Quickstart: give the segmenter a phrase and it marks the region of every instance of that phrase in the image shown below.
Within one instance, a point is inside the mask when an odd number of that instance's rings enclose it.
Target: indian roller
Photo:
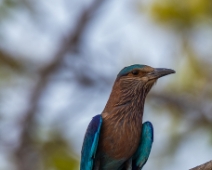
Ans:
[[[153,125],[149,122],[142,123],[142,121],[145,99],[148,93],[157,80],[159,78],[175,72],[174,70],[162,68],[155,68],[145,65],[135,64],[122,69],[118,74],[114,84],[108,101],[104,109],[100,115],[96,115],[91,121],[86,132],[81,153],[81,159],[80,170],[141,170],[148,159],[152,147],[153,139]]]

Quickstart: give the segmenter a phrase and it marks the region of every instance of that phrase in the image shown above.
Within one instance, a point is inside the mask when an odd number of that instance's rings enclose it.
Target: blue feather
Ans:
[[[102,122],[102,116],[100,115],[96,115],[91,121],[87,129],[85,136],[81,153],[81,159],[80,170],[91,170],[93,169],[93,165],[96,152],[98,145],[98,144],[100,133]]]
[[[133,157],[133,164],[132,169],[135,170],[141,170],[143,166],[144,166],[147,161],[151,151],[152,145],[154,139],[153,124],[152,126],[151,122],[145,122],[142,126],[142,131],[141,140],[138,148],[136,152]]]

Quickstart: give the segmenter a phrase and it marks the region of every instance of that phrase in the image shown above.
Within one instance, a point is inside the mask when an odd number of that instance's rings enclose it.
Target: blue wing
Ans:
[[[136,152],[133,156],[132,165],[132,170],[141,170],[143,166],[144,166],[147,161],[151,151],[153,140],[153,133],[154,135],[153,128],[153,124],[152,126],[151,122],[145,122],[142,126],[142,134],[140,143],[138,148]]]
[[[100,131],[102,123],[102,119],[101,115],[96,115],[91,121],[88,127],[85,135],[82,149],[81,154],[81,159],[80,170],[92,170],[93,168],[93,164],[97,148],[99,139]]]

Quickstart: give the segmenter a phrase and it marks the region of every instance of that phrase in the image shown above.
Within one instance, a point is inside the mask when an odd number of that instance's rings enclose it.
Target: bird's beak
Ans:
[[[175,71],[171,69],[161,68],[155,68],[154,70],[149,73],[148,72],[148,76],[149,80],[156,79],[160,78],[161,77],[165,76],[169,74],[175,73]]]

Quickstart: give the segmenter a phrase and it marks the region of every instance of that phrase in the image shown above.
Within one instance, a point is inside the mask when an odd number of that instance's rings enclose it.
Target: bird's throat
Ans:
[[[119,81],[114,84],[113,88],[108,101],[102,113],[103,117],[105,117],[112,114],[112,115],[121,116],[119,115],[134,117],[132,118],[143,116],[143,114],[145,99],[148,93],[151,89],[155,82],[155,80],[153,80],[143,84],[139,82],[134,82],[128,81],[130,82],[122,81],[124,82]]]

